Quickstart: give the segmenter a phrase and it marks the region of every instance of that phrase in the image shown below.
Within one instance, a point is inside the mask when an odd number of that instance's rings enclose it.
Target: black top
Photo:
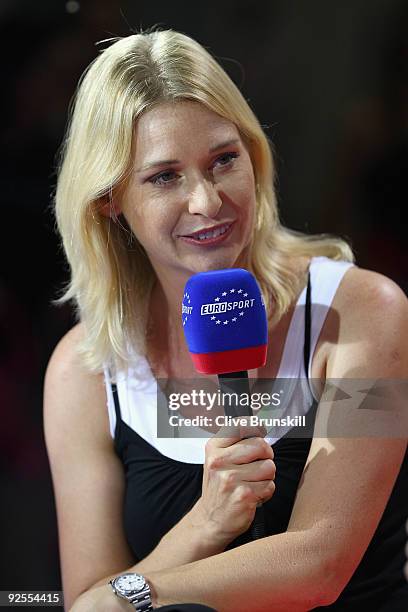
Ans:
[[[128,543],[137,561],[141,561],[155,548],[161,539],[192,507],[201,495],[203,465],[181,462],[165,456],[147,442],[122,420],[116,386],[112,385],[116,413],[115,450],[124,465],[126,480],[126,488],[124,504],[124,527]],[[369,546],[357,569],[335,604],[318,609],[338,611],[366,610],[387,612],[408,610],[408,583],[404,576],[403,568],[407,560],[404,552],[408,537],[405,526],[408,514],[408,454],[406,453],[399,475],[381,520]],[[315,400],[307,414],[309,435],[300,437],[287,434],[273,445],[276,468],[275,491],[273,497],[264,504],[266,536],[285,532],[289,522],[298,486],[311,444],[313,427],[317,406]],[[307,377],[310,351],[311,305],[311,286],[309,273],[305,312],[304,363]],[[251,541],[251,529],[247,530],[229,544],[225,551]]]

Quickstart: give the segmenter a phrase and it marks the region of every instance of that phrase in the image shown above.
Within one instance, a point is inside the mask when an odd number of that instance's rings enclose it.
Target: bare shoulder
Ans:
[[[90,372],[84,365],[78,352],[78,345],[83,337],[84,331],[83,327],[80,323],[75,326],[59,341],[50,358],[46,372],[44,388],[44,414],[46,425],[52,423],[56,427],[62,425],[67,426],[67,419],[71,420],[73,428],[77,424],[85,431],[93,431],[93,435],[99,434],[100,441],[104,440],[108,444],[112,444],[109,428],[109,423],[103,374]],[[52,416],[48,413],[52,410]]]
[[[326,332],[330,340],[332,349],[328,357],[328,365],[333,366],[327,376],[339,377],[345,375],[346,362],[360,364],[369,376],[403,377],[406,373],[408,354],[405,340],[408,334],[408,300],[402,289],[391,279],[379,273],[353,266],[345,273],[334,298],[327,320]]]
[[[84,334],[84,329],[82,323],[78,323],[63,336],[57,344],[50,358],[47,369],[46,376],[65,376],[67,379],[74,371],[78,371],[78,374],[82,369],[80,359],[77,351],[78,345],[82,339]]]
[[[50,358],[46,375],[63,375],[67,377],[75,372],[78,374],[82,373],[85,377],[87,373],[81,362],[80,356],[77,351],[79,344],[84,336],[84,328],[82,323],[78,323],[63,336],[57,344]]]
[[[352,307],[363,308],[371,310],[375,310],[379,307],[388,306],[406,308],[408,305],[408,301],[406,296],[402,289],[391,279],[380,273],[354,266],[345,273],[333,302],[333,306],[338,308],[345,312]]]

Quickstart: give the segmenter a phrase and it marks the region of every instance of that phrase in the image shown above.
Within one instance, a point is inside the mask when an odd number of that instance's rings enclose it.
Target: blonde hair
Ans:
[[[292,257],[323,255],[334,259],[354,261],[352,252],[345,240],[325,234],[308,235],[285,228],[280,224],[274,188],[275,172],[270,144],[257,119],[237,87],[213,57],[197,42],[185,35],[171,30],[154,30],[117,39],[94,60],[81,78],[76,95],[65,140],[62,146],[55,200],[56,220],[71,271],[71,279],[57,303],[73,300],[78,317],[83,323],[86,331],[80,350],[87,365],[91,370],[100,370],[105,364],[114,369],[123,367],[131,359],[132,349],[144,354],[149,295],[154,279],[154,271],[143,249],[122,219],[112,219],[101,214],[100,206],[107,201],[111,203],[115,192],[124,187],[131,167],[133,127],[141,113],[164,101],[190,100],[197,101],[235,124],[248,148],[254,169],[256,184],[257,209],[248,261],[248,267],[260,284],[271,321],[278,321],[293,302],[302,280],[291,264]]]

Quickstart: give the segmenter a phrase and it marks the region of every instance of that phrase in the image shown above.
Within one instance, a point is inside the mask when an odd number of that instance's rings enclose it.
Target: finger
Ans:
[[[247,425],[247,426],[242,425],[240,428],[240,434],[242,438],[260,437],[264,438],[266,436],[267,432],[266,428],[262,425],[254,426]]]
[[[276,472],[276,466],[272,459],[267,458],[255,461],[251,463],[241,465],[237,470],[237,478],[243,482],[253,483],[261,481],[274,480]]]
[[[236,488],[230,497],[230,501],[234,504],[241,504],[245,501],[256,504],[260,502],[265,502],[273,496],[275,489],[275,484],[273,480],[265,480],[256,482],[246,483]]]
[[[261,438],[248,438],[237,441],[235,444],[221,450],[215,451],[221,453],[222,461],[225,466],[236,464],[250,463],[260,459],[274,459],[274,452],[271,446],[266,441]]]
[[[232,425],[223,427],[211,438],[215,441],[214,445],[221,448],[230,446],[240,440],[248,438],[257,437],[264,438],[267,432],[266,428],[263,426],[256,426]]]

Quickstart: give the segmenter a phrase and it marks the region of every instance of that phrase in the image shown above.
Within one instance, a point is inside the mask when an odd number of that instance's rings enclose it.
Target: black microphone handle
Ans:
[[[223,393],[239,393],[246,392],[250,398],[250,391],[248,375],[247,371],[236,372],[219,374],[218,377],[220,388]],[[253,540],[259,539],[265,537],[265,512],[261,501],[257,505],[254,519],[250,527]],[[246,416],[252,416],[253,414],[251,407],[247,406],[224,404],[225,415],[233,417]]]

